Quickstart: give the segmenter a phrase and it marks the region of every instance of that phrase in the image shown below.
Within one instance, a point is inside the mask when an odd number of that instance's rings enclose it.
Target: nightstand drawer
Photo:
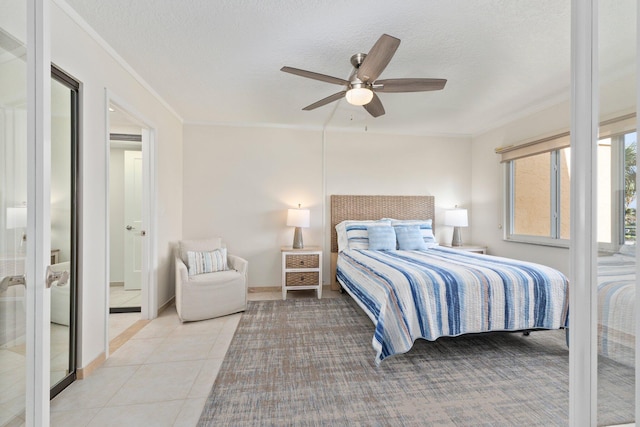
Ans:
[[[286,269],[295,268],[319,268],[319,255],[310,254],[308,255],[286,255]]]
[[[319,272],[287,272],[285,282],[286,286],[317,286],[319,283]]]

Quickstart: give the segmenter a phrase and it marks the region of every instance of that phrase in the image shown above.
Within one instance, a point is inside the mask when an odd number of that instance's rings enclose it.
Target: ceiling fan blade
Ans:
[[[374,90],[380,92],[386,92],[390,93],[395,92],[412,92],[429,91],[442,90],[444,87],[447,81],[446,79],[420,78],[402,78],[398,79],[388,79],[375,81],[374,86]]]
[[[349,82],[343,79],[338,78],[322,74],[304,70],[286,66],[281,68],[281,71],[297,75],[304,77],[313,79],[329,83],[340,85],[347,85]]]
[[[357,76],[362,82],[374,82],[386,67],[395,53],[400,43],[400,39],[384,34],[383,34],[374,45],[369,52],[358,69]]]
[[[366,111],[370,113],[374,118],[385,114],[384,108],[379,97],[374,93],[372,101],[367,104],[363,105]]]
[[[316,102],[305,107],[302,109],[307,111],[312,110],[327,104],[340,99],[344,97],[346,93],[346,91],[343,91],[336,93]]]

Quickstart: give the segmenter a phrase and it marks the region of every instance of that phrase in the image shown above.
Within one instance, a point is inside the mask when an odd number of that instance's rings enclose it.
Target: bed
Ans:
[[[636,269],[635,245],[623,245],[619,252],[610,256],[603,256],[598,258],[598,349],[599,355],[631,367],[635,366],[635,303]]]
[[[388,357],[409,351],[417,339],[435,340],[441,337],[495,331],[513,331],[563,328],[567,325],[568,311],[568,281],[562,273],[545,266],[508,259],[460,251],[439,246],[433,236],[434,212],[434,198],[430,196],[335,196],[331,197],[332,249],[332,266],[335,270],[336,284],[349,294],[371,319],[375,327],[372,344],[376,353],[375,359],[376,365]],[[411,230],[412,234],[419,233],[426,246],[413,251],[411,245],[390,250],[372,250],[380,244],[377,234],[386,234],[391,227],[397,232]],[[368,247],[367,237],[371,236],[371,248]],[[401,233],[397,235],[399,245]]]

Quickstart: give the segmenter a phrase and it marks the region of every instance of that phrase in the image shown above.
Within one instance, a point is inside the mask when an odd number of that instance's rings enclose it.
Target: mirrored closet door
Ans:
[[[596,291],[597,299],[597,364],[598,404],[597,419],[598,425],[616,425],[633,423],[635,419],[636,321],[636,249],[637,203],[636,182],[637,160],[636,103],[636,1],[630,0],[612,1],[598,1],[599,77],[598,99],[599,125],[596,153],[597,169],[597,243],[598,247]]]
[[[23,422],[25,415],[27,358],[26,349],[27,315],[26,286],[18,281],[9,282],[9,277],[26,275],[27,179],[27,79],[26,46],[17,38],[26,31],[26,15],[7,22],[0,15],[0,223],[0,297],[0,394],[4,403],[0,407],[0,425]]]
[[[69,272],[68,282],[61,284],[55,281],[51,289],[51,361],[50,365],[51,394],[52,398],[76,378],[76,355],[77,317],[76,313],[78,280],[77,268],[78,210],[79,203],[77,194],[78,170],[78,107],[79,83],[56,67],[52,67],[51,98],[51,204],[50,208],[51,224],[51,266],[52,270]]]

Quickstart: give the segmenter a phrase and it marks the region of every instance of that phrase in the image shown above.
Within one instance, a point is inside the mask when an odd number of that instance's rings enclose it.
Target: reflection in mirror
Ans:
[[[600,121],[597,155],[598,184],[597,211],[598,261],[597,299],[598,309],[598,425],[633,423],[635,419],[635,305],[636,283],[636,154],[637,150],[635,81],[636,43],[636,8],[635,1],[599,1],[599,98]]]
[[[52,269],[56,271],[71,271],[71,216],[72,198],[71,175],[72,115],[70,89],[52,78],[51,87],[51,163],[51,261]],[[54,282],[51,288],[51,385],[54,385],[67,376],[70,371],[69,354],[70,346],[71,280],[64,284]]]
[[[51,199],[50,211],[51,229],[51,271],[68,272],[68,280],[53,281],[51,288],[50,359],[51,399],[76,379],[77,296],[78,282],[77,274],[78,208],[77,184],[78,178],[78,105],[79,83],[59,69],[52,66],[51,99],[51,177],[50,181]]]
[[[27,175],[27,82],[26,48],[5,29],[5,17],[0,15],[0,280],[25,274]],[[5,281],[0,291],[0,391],[0,425],[20,425],[24,423],[27,369],[26,344],[27,316],[25,286],[20,280]],[[10,28],[18,31],[27,24],[16,20]]]

